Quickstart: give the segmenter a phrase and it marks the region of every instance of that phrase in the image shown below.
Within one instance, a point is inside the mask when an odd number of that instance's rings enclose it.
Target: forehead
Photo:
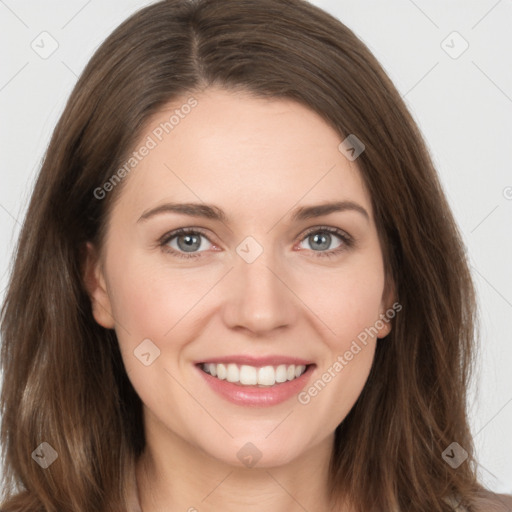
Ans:
[[[289,209],[298,204],[310,204],[327,201],[350,200],[359,202],[371,213],[370,199],[356,164],[348,160],[337,148],[343,138],[315,112],[292,100],[257,98],[247,93],[210,89],[199,94],[187,95],[168,104],[149,120],[134,150],[140,153],[143,146],[148,148],[128,176],[119,203],[129,205],[135,215],[164,201],[206,202],[220,205],[224,210],[233,210],[238,216],[260,214],[271,209],[276,214]],[[192,95],[196,103],[186,102]]]

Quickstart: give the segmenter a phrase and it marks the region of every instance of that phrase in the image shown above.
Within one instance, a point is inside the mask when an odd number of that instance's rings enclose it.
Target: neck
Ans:
[[[230,465],[213,457],[179,437],[167,431],[165,443],[149,443],[136,465],[136,474],[140,504],[143,512],[179,511],[190,512],[236,511],[255,512],[266,508],[275,512],[301,512],[312,510],[320,512],[330,512],[327,490],[328,471],[334,435],[330,436],[311,449],[287,464],[276,466],[258,464],[258,467],[249,468]]]

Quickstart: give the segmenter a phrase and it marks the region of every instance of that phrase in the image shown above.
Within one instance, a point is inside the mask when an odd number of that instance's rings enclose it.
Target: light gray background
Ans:
[[[480,463],[479,472],[484,485],[497,492],[512,493],[512,339],[510,333],[512,314],[512,174],[511,170],[512,98],[512,0],[451,1],[403,0],[314,0],[315,4],[335,15],[358,35],[375,54],[401,93],[425,136],[466,243],[478,292],[481,311],[481,349],[478,361],[480,370],[471,392],[471,422]],[[0,301],[4,297],[10,266],[10,257],[29,199],[32,185],[51,134],[74,84],[89,58],[109,33],[134,11],[150,3],[138,0],[60,0],[0,0],[0,131],[1,150],[0,203]],[[41,53],[51,51],[52,37],[59,46],[52,55],[42,57],[32,49],[31,44]],[[39,35],[46,30],[51,36]]]

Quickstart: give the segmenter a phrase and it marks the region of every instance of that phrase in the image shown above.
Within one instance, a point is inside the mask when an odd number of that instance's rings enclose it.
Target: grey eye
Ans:
[[[333,250],[342,245],[343,241],[340,236],[335,234],[324,231],[317,231],[305,237],[303,241],[308,241],[312,250],[317,251],[329,250]],[[336,247],[330,247],[333,237],[340,239],[341,243]]]
[[[175,250],[180,251],[187,253],[196,252],[201,248],[202,244],[202,239],[207,240],[205,236],[200,233],[187,233],[185,234],[178,234],[173,236],[167,243],[171,248]]]

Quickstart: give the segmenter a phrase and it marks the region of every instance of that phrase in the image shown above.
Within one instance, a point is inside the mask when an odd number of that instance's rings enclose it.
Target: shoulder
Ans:
[[[497,494],[485,489],[481,489],[477,497],[472,497],[471,502],[471,508],[469,509],[460,504],[461,500],[454,497],[449,498],[445,500],[452,508],[453,512],[512,512],[512,495],[501,494]]]
[[[490,492],[476,502],[475,512],[512,512],[512,495],[502,494],[498,494]]]

